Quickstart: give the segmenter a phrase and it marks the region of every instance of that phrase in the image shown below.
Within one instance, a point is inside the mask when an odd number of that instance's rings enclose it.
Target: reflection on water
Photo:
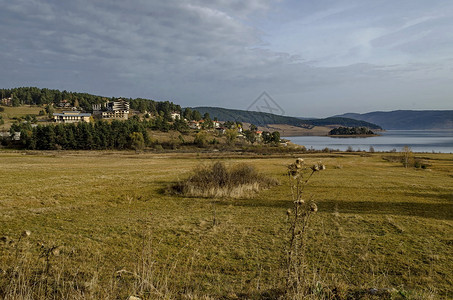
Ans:
[[[409,146],[415,152],[430,152],[453,153],[453,130],[437,131],[432,130],[428,131],[410,130],[389,130],[378,136],[362,138],[356,137],[351,138],[320,136],[309,136],[289,137],[285,138],[299,145],[303,145],[308,149],[312,149],[321,150],[325,148],[336,149],[343,151],[348,149],[357,150],[364,150],[369,151],[370,147],[373,147],[375,151],[391,151],[395,148],[398,152],[405,146]]]

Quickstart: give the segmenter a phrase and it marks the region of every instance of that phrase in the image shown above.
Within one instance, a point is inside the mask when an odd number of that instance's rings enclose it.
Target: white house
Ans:
[[[61,113],[55,113],[53,114],[54,120],[55,122],[62,123],[67,123],[86,122],[90,122],[91,113],[82,113],[79,111],[64,111]]]
[[[72,106],[70,102],[69,101],[65,99],[66,100],[62,100],[59,104],[58,106],[60,107],[69,108]]]
[[[130,107],[129,102],[126,101],[121,99],[116,100],[118,101],[113,101],[108,103],[107,108],[108,106],[108,110],[117,111],[127,111],[128,114],[129,112]]]
[[[9,98],[4,98],[0,100],[0,104],[7,106],[12,106],[12,97],[7,97]]]
[[[179,119],[181,119],[180,113],[178,112],[172,112],[171,114],[171,118],[174,120]]]
[[[195,121],[193,120],[189,122],[189,127],[193,129],[200,129],[201,127],[200,123],[198,122],[200,121]]]
[[[130,112],[129,110],[130,108],[129,102],[124,100],[120,99],[117,101],[113,101],[100,104],[93,104],[93,113],[97,115],[101,115],[102,119],[123,119],[127,120]]]
[[[119,110],[109,110],[105,111],[101,111],[103,112],[101,114],[103,119],[122,119],[127,120],[128,118],[129,111]]]

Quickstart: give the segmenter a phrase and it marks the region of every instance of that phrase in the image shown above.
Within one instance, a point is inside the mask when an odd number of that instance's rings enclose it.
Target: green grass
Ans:
[[[4,110],[4,111],[0,113],[3,117],[4,123],[3,125],[0,125],[0,131],[5,130],[9,130],[9,129],[11,125],[15,120],[12,118],[17,118],[24,117],[27,115],[34,115],[38,116],[40,111],[45,109],[42,107],[36,106],[32,105],[34,106],[22,106],[16,107],[0,106],[5,109]]]
[[[14,107],[2,106],[5,110],[1,113],[5,116],[9,118],[18,117],[22,117],[28,115],[38,115],[40,111],[45,109],[42,107],[36,106],[32,105],[34,106],[24,106]]]
[[[292,206],[288,182],[285,177],[286,165],[292,162],[292,156],[252,156],[236,154],[137,154],[129,152],[13,152],[0,152],[0,237],[6,237],[14,243],[0,242],[0,296],[16,283],[24,293],[57,298],[123,299],[134,294],[146,299],[165,298],[255,298],[274,297],[284,285],[283,252],[287,237],[286,210]],[[308,235],[308,253],[311,275],[307,279],[312,285],[311,298],[323,298],[333,291],[340,298],[365,296],[370,288],[384,289],[392,297],[422,299],[447,299],[453,297],[453,156],[445,154],[423,154],[431,166],[428,170],[404,169],[401,164],[385,161],[379,153],[368,156],[346,153],[301,155],[308,163],[322,160],[328,170],[314,175],[306,189],[306,195],[318,203],[318,212],[312,220]],[[280,181],[282,185],[263,191],[251,199],[216,200],[177,197],[163,192],[169,185],[188,176],[194,167],[218,158],[229,166],[244,162],[255,166],[257,170]],[[42,289],[27,290],[27,282],[21,285],[14,275],[19,273],[38,280]],[[46,270],[45,250],[53,246],[60,246],[59,256],[50,255]],[[24,230],[31,230],[29,238],[17,239]],[[218,225],[212,226],[214,208]]]

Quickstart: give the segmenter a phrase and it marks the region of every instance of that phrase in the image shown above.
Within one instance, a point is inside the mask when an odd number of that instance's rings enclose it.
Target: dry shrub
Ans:
[[[197,167],[189,178],[179,182],[171,187],[171,192],[185,196],[203,197],[212,198],[238,198],[251,195],[261,190],[266,189],[279,184],[278,180],[260,174],[253,166],[246,164],[240,164],[229,168],[222,162],[217,162],[211,165],[202,165]]]

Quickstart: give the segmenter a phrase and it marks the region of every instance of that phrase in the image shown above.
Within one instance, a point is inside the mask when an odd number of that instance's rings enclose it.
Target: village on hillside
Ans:
[[[77,105],[77,100],[75,103],[65,99],[61,100],[58,104],[52,103],[44,104],[38,115],[28,115],[21,117],[15,117],[9,128],[0,124],[0,139],[16,141],[20,141],[23,131],[12,125],[15,124],[29,124],[31,128],[35,128],[40,124],[44,125],[59,124],[78,124],[82,123],[89,124],[102,120],[107,122],[118,121],[136,120],[140,121],[153,120],[165,120],[170,126],[175,124],[175,128],[185,128],[185,131],[191,131],[195,133],[205,132],[218,137],[224,136],[230,143],[236,141],[250,144],[271,143],[283,146],[288,146],[285,141],[281,141],[278,132],[273,133],[261,130],[256,126],[252,124],[226,120],[221,121],[216,118],[212,119],[207,112],[202,116],[198,112],[180,108],[179,110],[175,110],[163,113],[154,113],[144,110],[131,109],[131,105],[129,101],[120,98],[113,100],[106,99],[101,103],[91,104],[91,112]],[[8,97],[0,99],[0,107],[11,107],[16,106],[13,97]]]

